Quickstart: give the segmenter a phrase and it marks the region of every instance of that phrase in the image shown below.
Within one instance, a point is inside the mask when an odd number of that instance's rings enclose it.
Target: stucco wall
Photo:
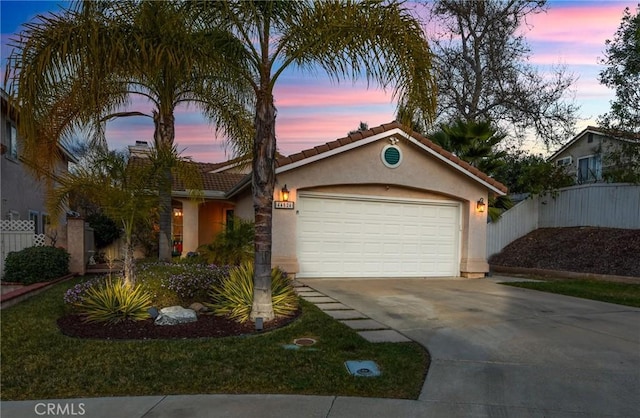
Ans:
[[[21,160],[10,157],[9,152],[0,157],[0,216],[6,220],[10,211],[17,213],[22,220],[29,220],[30,211],[36,212],[38,216],[38,233],[43,232],[43,215],[49,215],[45,206],[45,195],[44,184],[36,180]],[[7,117],[4,105],[0,120],[2,143],[7,145],[9,140],[6,134],[6,127]],[[67,160],[63,158],[56,163],[56,171],[59,173],[67,170]],[[66,224],[66,214],[59,214],[57,224]],[[18,136],[18,157],[20,157],[22,144],[21,138]]]
[[[578,161],[581,158],[599,154],[603,156],[602,162],[603,168],[607,166],[608,162],[605,155],[619,146],[619,142],[597,133],[587,132],[573,144],[565,150],[553,158],[554,163],[563,158],[570,157],[572,160],[570,165],[566,167],[567,173],[577,177]],[[591,137],[591,142],[588,141]]]
[[[199,240],[199,245],[211,243],[217,234],[221,232],[225,228],[226,222],[225,212],[229,209],[234,209],[233,205],[226,202],[210,201],[200,204],[199,217],[200,221]]]
[[[482,274],[488,271],[486,260],[486,214],[476,213],[475,202],[482,197],[487,202],[487,190],[484,186],[429,155],[408,141],[400,141],[398,145],[403,153],[402,165],[394,169],[387,168],[381,161],[380,153],[388,141],[381,140],[278,174],[274,200],[280,200],[280,191],[285,183],[291,192],[289,200],[294,202],[298,201],[298,192],[302,191],[379,196],[394,198],[412,198],[434,200],[446,200],[459,202],[461,208],[460,271],[462,275]],[[274,209],[272,262],[291,272],[297,272],[296,241],[297,219],[296,210]],[[245,215],[246,209],[251,208],[248,218],[252,218],[251,196],[247,193],[239,197],[235,213]]]

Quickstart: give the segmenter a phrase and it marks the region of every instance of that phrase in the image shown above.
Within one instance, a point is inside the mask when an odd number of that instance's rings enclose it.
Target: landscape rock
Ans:
[[[193,302],[189,307],[189,309],[191,309],[198,313],[208,311],[208,308],[201,303],[197,302]]]
[[[196,312],[192,309],[187,309],[180,306],[171,306],[160,310],[160,313],[154,322],[157,325],[175,325],[179,324],[192,322],[197,321],[197,317]]]

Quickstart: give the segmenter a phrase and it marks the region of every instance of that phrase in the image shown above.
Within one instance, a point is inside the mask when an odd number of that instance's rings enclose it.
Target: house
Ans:
[[[276,166],[277,183],[274,195],[272,263],[299,277],[483,277],[488,270],[486,258],[486,220],[485,203],[490,195],[505,195],[506,187],[415,132],[408,132],[396,121],[327,143],[278,160]],[[180,243],[183,255],[210,241],[235,215],[248,220],[253,218],[251,179],[247,168],[233,162],[201,166],[205,182],[205,202],[201,203],[189,199],[185,191],[177,187],[173,190],[174,210],[174,234]]]
[[[3,131],[0,163],[1,179],[1,215],[4,220],[34,220],[34,234],[45,234],[49,218],[45,205],[45,189],[44,184],[31,175],[20,152],[21,142],[18,136],[17,123],[18,118],[16,110],[10,105],[8,95],[4,90],[0,90],[2,112],[0,121]],[[64,147],[60,146],[60,158],[56,166],[56,173],[67,171],[70,162],[77,162],[74,156]]]
[[[636,142],[640,143],[638,139],[630,138],[627,136],[614,136],[608,131],[602,128],[588,126],[565,144],[561,148],[548,158],[549,161],[559,166],[566,167],[567,173],[575,177],[577,184],[593,183],[598,182],[603,180],[603,175],[612,164],[607,157],[612,151],[619,150],[622,145]]]

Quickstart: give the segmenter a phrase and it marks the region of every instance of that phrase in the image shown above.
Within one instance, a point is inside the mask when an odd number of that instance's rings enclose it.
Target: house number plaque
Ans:
[[[274,208],[277,209],[294,209],[294,202],[286,201],[275,201],[274,204]]]

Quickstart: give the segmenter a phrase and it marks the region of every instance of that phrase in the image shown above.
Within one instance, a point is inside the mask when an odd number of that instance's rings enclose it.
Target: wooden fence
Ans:
[[[538,228],[549,227],[569,227],[586,226],[631,229],[640,229],[640,186],[628,184],[603,184],[580,185],[561,189],[556,197],[548,195],[525,200],[504,213],[501,219],[495,223],[488,224],[487,233],[487,257],[500,252],[506,245]]]

